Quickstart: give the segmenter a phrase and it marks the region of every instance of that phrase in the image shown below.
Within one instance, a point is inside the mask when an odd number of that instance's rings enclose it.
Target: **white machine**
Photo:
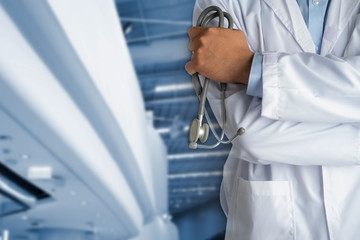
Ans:
[[[4,36],[0,39],[0,238],[51,240],[63,239],[84,240],[102,239],[107,240],[126,239],[147,240],[158,239],[163,240],[178,239],[177,229],[168,216],[168,199],[166,150],[162,140],[153,127],[147,124],[146,115],[140,89],[113,0],[76,1],[40,0],[5,0],[0,2],[0,26]],[[135,105],[131,108],[127,107],[129,100]],[[150,138],[154,145],[148,146]]]

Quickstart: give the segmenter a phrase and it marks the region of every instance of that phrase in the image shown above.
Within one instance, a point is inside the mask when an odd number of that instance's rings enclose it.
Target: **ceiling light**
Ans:
[[[229,151],[214,151],[210,152],[205,152],[191,153],[173,154],[167,156],[168,160],[189,159],[187,158],[199,158],[204,157],[208,158],[209,157],[213,157],[218,156],[216,157],[227,156],[229,153]]]
[[[182,188],[176,188],[171,190],[172,193],[179,193],[196,192],[213,191],[217,191],[217,188],[214,186],[210,186],[206,187],[198,187]]]
[[[192,89],[193,87],[194,86],[190,83],[182,83],[184,84],[180,84],[162,85],[156,86],[154,91],[158,93],[162,92],[177,91]]]
[[[222,171],[214,171],[210,172],[196,172],[190,173],[172,174],[168,175],[168,179],[173,179],[190,178],[206,177],[221,176],[223,175]]]
[[[48,166],[33,166],[28,169],[28,178],[31,179],[52,179],[52,167]]]
[[[3,240],[9,240],[9,230],[5,229],[7,230],[3,230],[3,235],[2,233],[3,237]]]
[[[170,128],[159,128],[155,130],[160,134],[163,134],[170,133],[172,129]],[[184,131],[188,131],[189,130],[189,126],[184,126],[182,130]]]

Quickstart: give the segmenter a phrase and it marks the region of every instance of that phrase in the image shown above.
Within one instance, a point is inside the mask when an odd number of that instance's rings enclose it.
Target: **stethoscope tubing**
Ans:
[[[226,116],[225,97],[225,92],[226,84],[221,84],[222,100],[222,114],[223,118],[222,127],[222,131],[220,137],[218,135],[215,130],[211,120],[207,111],[205,107],[206,101],[206,96],[208,89],[210,79],[205,78],[202,90],[200,83],[198,73],[193,74],[193,79],[194,87],[200,102],[198,113],[198,118],[201,124],[203,119],[204,114],[209,126],[211,131],[215,137],[218,142],[212,145],[197,145],[198,148],[211,149],[217,147],[221,143],[226,144],[230,143],[237,137],[239,132],[230,139],[226,141],[223,140],[225,133]],[[219,7],[215,6],[210,6],[203,11],[198,18],[196,26],[201,27],[207,27],[212,20],[219,17],[218,27],[224,27],[224,19],[226,18],[228,22],[228,29],[233,29],[233,20],[230,14],[222,11]],[[208,15],[211,11],[215,11],[215,12]],[[194,82],[194,78],[196,82]]]

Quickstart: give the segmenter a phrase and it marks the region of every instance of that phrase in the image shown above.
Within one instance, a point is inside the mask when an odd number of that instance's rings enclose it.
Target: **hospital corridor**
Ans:
[[[191,122],[198,112],[199,101],[195,94],[190,76],[183,67],[191,57],[191,52],[188,48],[188,30],[192,25],[194,0],[0,0],[0,240],[213,240],[224,239],[226,218],[220,205],[220,189],[223,173],[223,167],[230,149],[230,145],[221,145],[213,149],[189,149],[188,133]],[[216,132],[221,132],[221,127],[210,112]],[[209,135],[209,144],[216,143],[216,137]]]

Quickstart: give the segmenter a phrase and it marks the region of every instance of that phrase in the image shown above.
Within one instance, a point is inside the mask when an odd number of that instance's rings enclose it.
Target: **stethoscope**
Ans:
[[[225,96],[226,84],[222,83],[220,85],[222,96],[222,120],[223,118],[222,127],[222,131],[220,137],[217,134],[214,128],[207,111],[205,108],[207,89],[208,91],[209,81],[211,79],[205,78],[204,83],[202,88],[200,82],[198,73],[192,74],[192,80],[195,92],[198,97],[200,102],[199,107],[198,114],[198,118],[195,118],[192,122],[189,129],[189,147],[193,149],[200,148],[207,149],[211,149],[216,147],[220,144],[229,144],[236,138],[246,132],[242,127],[238,129],[236,134],[228,140],[226,141],[223,140],[225,133],[226,117]],[[203,11],[198,18],[196,26],[208,26],[209,22],[218,16],[219,20],[218,27],[224,27],[224,18],[226,18],[228,22],[228,29],[233,29],[233,20],[231,16],[227,13],[222,11],[219,7],[215,6],[210,6]],[[199,139],[201,143],[205,143],[207,141],[209,134],[209,127],[218,142],[212,145],[208,145],[198,144],[197,142]],[[204,115],[208,123],[202,123]],[[207,15],[211,12],[214,12],[209,15]]]

